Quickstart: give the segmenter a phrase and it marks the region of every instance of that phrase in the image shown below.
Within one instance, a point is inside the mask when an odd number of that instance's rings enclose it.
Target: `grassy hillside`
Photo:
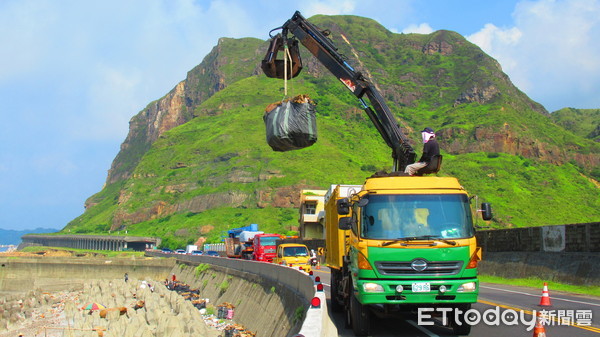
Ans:
[[[191,113],[195,118],[162,134],[142,153],[126,179],[117,180],[89,199],[87,211],[63,229],[76,233],[123,233],[163,237],[165,246],[175,247],[194,242],[201,235],[216,243],[226,229],[258,223],[263,231],[286,233],[297,227],[299,192],[302,188],[327,189],[330,184],[360,184],[375,171],[391,169],[391,153],[352,95],[320,65],[303,52],[306,70],[290,83],[290,95],[307,94],[317,101],[318,142],[309,148],[284,153],[272,151],[266,142],[262,117],[267,104],[283,99],[283,82],[260,75],[244,75],[255,71],[264,50],[253,50],[258,41],[251,39],[223,39],[203,63],[202,71],[197,69],[188,74],[186,86],[198,104]],[[600,195],[591,174],[590,164],[597,160],[600,149],[598,144],[552,120],[545,109],[514,87],[495,61],[455,32],[441,31],[428,35],[391,33],[372,20],[351,16],[311,18],[317,25],[331,30],[333,39],[352,64],[374,80],[420,155],[419,130],[426,126],[435,128],[445,157],[440,175],[456,176],[472,195],[494,204],[495,218],[489,225],[495,227],[517,227],[597,221],[600,217]],[[347,36],[351,44],[341,41],[341,34]],[[214,90],[216,82],[221,84],[220,90]],[[588,125],[598,121],[592,117]]]

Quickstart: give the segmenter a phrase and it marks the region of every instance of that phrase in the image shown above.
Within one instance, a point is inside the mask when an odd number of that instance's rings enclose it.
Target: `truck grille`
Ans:
[[[421,271],[414,270],[411,266],[412,261],[376,261],[375,265],[379,273],[383,275],[396,276],[403,276],[426,275],[434,276],[445,275],[454,275],[459,273],[463,265],[463,261],[435,261],[433,262],[427,261],[427,267],[425,270]]]

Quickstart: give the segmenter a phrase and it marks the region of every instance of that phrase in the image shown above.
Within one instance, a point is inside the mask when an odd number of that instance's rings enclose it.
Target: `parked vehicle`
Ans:
[[[198,250],[198,246],[196,245],[187,245],[185,250],[186,254],[191,254],[192,251],[197,250]]]
[[[279,238],[280,240],[280,235],[276,234],[258,234],[253,237],[252,243],[252,260],[265,262],[272,263],[276,254],[276,243]]]
[[[248,254],[251,258],[252,251],[248,249],[251,244],[249,244],[245,241],[239,238],[244,233],[264,233],[258,231],[258,224],[250,224],[252,225],[232,229],[228,230],[228,237],[224,239],[225,246],[226,250],[226,256],[230,258],[245,258],[249,259]]]
[[[163,248],[161,249],[162,253],[167,253],[169,254],[174,253],[173,250],[172,250],[168,248]]]
[[[193,255],[203,255],[203,251],[201,250],[192,250],[190,254]]]
[[[258,224],[251,224],[253,225],[237,228],[235,228],[228,231],[228,236],[225,240],[226,256],[230,258],[240,258],[250,260],[269,262],[272,262],[275,255],[276,245],[276,241],[280,238],[280,234],[269,234],[258,230]]]
[[[218,252],[214,251],[205,251],[203,255],[216,257],[220,257],[220,254]]]
[[[310,258],[309,251],[306,245],[293,243],[288,243],[278,245],[276,255],[273,260],[273,263],[299,269],[307,272],[311,272],[311,266],[309,260]]]

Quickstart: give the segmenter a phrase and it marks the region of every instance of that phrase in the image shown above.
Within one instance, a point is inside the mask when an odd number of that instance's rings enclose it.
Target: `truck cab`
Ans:
[[[276,254],[276,240],[280,239],[280,235],[276,234],[256,234],[253,239],[253,253],[252,260],[265,262],[272,263],[274,258]]]
[[[310,257],[309,250],[307,246],[303,244],[288,243],[286,244],[280,244],[277,248],[277,253],[273,260],[273,263],[283,265],[302,270],[306,272],[311,272],[311,267],[309,261]]]

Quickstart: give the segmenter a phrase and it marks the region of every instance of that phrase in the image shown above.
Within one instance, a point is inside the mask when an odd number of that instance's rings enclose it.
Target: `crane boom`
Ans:
[[[392,149],[393,165],[393,171],[403,171],[407,165],[415,162],[416,155],[407,138],[402,132],[391,111],[380,93],[369,79],[360,72],[355,71],[353,67],[349,65],[326,34],[304,18],[299,11],[296,11],[292,18],[284,23],[281,28],[283,32],[272,38],[268,53],[262,64],[262,69],[268,77],[283,78],[296,77],[302,68],[297,44],[298,40],[312,54],[358,98],[364,110],[388,146]],[[282,60],[275,60],[277,51],[283,49],[289,49],[291,61],[289,66],[291,74],[283,74]],[[364,101],[364,95],[369,99],[372,108]],[[296,39],[287,37],[288,33],[292,34]]]

